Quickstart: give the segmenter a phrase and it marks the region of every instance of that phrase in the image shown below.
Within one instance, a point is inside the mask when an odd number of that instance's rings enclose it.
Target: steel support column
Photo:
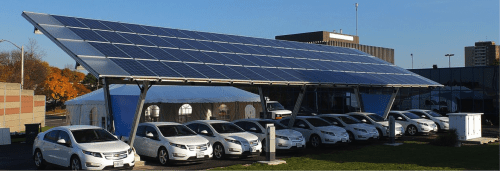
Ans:
[[[296,103],[292,112],[292,115],[290,116],[290,120],[287,126],[290,128],[292,128],[293,125],[296,117],[301,105],[304,95],[306,91],[306,85],[303,85],[297,99]]]
[[[262,91],[262,87],[259,86],[258,89],[261,102],[262,108],[262,112],[264,116],[265,119],[267,116],[267,110],[266,101]]]
[[[393,104],[397,94],[398,94],[399,88],[395,88],[395,90],[393,92],[387,105],[383,115],[383,118],[387,118],[389,112],[392,107]]]
[[[150,86],[151,85],[149,81],[143,81],[142,87],[139,87],[141,91],[137,104],[136,110],[134,116],[131,129],[129,135],[129,139],[128,143],[132,149],[133,145],[134,142],[137,129],[140,120],[141,114],[142,116],[142,111],[147,92],[149,90]]]
[[[359,87],[354,87],[354,93],[356,97],[358,103],[359,109],[360,107],[360,112],[364,112],[365,110],[364,111],[364,106],[362,101],[360,92],[359,91]]]
[[[103,85],[105,104],[107,120],[107,130],[112,133],[114,133],[114,121],[113,116],[111,99],[110,94],[109,86],[109,82],[108,78],[103,78]]]

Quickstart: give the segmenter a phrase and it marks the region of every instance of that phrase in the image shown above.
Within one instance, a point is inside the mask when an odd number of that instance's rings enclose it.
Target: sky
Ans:
[[[78,1],[56,0],[40,1],[36,0],[12,1],[2,0],[0,4],[0,39],[9,40],[18,45],[27,45],[30,38],[36,40],[46,55],[43,59],[53,66],[63,68],[68,65],[74,65],[75,61],[45,36],[32,33],[34,27],[25,19],[20,14],[25,11],[122,22],[164,27],[256,37],[273,39],[278,35],[292,34],[317,31],[330,31],[342,29],[344,34],[356,35],[356,16],[355,3],[359,3],[358,12],[358,33],[360,44],[380,47],[391,48],[395,50],[395,64],[406,69],[412,69],[412,58],[409,54],[413,54],[413,68],[431,68],[433,64],[437,64],[440,68],[448,67],[448,59],[445,54],[455,54],[451,59],[451,67],[464,67],[464,46],[473,46],[476,41],[493,41],[499,44],[499,0],[493,0],[385,0],[381,1],[359,0],[311,0],[307,1],[291,0],[237,0],[228,1],[213,0],[151,1],[135,0]],[[16,48],[3,41],[0,45],[0,51],[9,51]]]

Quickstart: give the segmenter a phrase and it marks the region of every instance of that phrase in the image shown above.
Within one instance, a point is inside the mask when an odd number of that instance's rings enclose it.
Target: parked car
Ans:
[[[425,119],[429,119],[433,121],[434,121],[437,126],[438,130],[438,132],[444,130],[449,130],[449,118],[440,114],[435,112],[435,111],[430,110],[416,109],[409,109],[411,110],[406,110],[413,113]]]
[[[266,151],[266,124],[274,124],[275,128],[275,144],[276,149],[286,150],[299,149],[304,149],[306,146],[306,142],[304,138],[300,132],[287,128],[283,125],[270,119],[255,119],[246,119],[236,120],[232,122],[245,130],[257,136],[262,143],[262,151]]]
[[[292,129],[302,133],[308,143],[314,148],[320,147],[323,144],[335,144],[339,142],[345,142],[345,143],[349,142],[349,136],[345,129],[337,126],[332,125],[325,120],[315,116],[297,116],[293,125]],[[279,120],[279,124],[280,123],[284,125],[288,125],[290,118],[286,118]]]
[[[275,101],[267,101],[266,104],[267,104],[267,108],[265,108],[269,111],[266,111],[272,114],[271,118],[276,119],[280,119],[286,117],[291,116],[292,112],[292,111],[285,109],[279,102]]]
[[[213,148],[213,154],[216,159],[220,159],[226,157],[232,156],[243,157],[258,155],[262,150],[262,145],[257,136],[247,132],[241,128],[234,124],[230,122],[219,120],[197,120],[183,124],[185,125],[200,135],[208,139]]]
[[[182,124],[173,122],[148,122],[144,123],[140,123],[138,126],[134,143],[137,154],[144,156],[157,158],[161,165],[166,165],[170,162],[198,162],[212,158],[212,152],[213,150],[208,140],[202,136],[198,135],[192,130]]]
[[[75,125],[71,126],[63,126],[52,128],[44,132],[38,134],[34,141],[33,148],[33,157],[35,165],[38,169],[42,169],[48,163],[70,168],[72,170],[79,170],[83,169],[92,170],[131,168],[134,166],[135,158],[135,151],[127,144],[119,140],[109,132],[99,127],[84,125]]]
[[[338,126],[344,128],[348,132],[350,139],[351,142],[357,140],[362,140],[377,139],[379,138],[379,134],[375,126],[363,123],[355,118],[345,114],[322,114],[317,116],[326,120],[333,125]]]
[[[405,129],[407,134],[411,135],[415,135],[418,133],[428,133],[437,131],[437,127],[435,123],[433,121],[426,119],[424,119],[410,112],[404,111],[390,111],[387,117],[392,116],[394,117],[396,122],[402,125]]]
[[[368,124],[375,126],[379,134],[379,136],[388,137],[389,135],[389,121],[384,120],[384,118],[374,113],[360,112],[352,112],[346,114],[359,120],[363,123]],[[395,133],[396,137],[404,135],[404,129],[402,125],[398,123],[395,123]]]

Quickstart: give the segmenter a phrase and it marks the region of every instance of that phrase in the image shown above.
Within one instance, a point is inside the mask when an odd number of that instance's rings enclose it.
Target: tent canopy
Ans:
[[[209,103],[232,102],[238,101],[239,102],[260,102],[260,96],[231,86],[181,86],[159,85],[154,85],[148,90],[145,103]],[[66,105],[91,104],[104,104],[104,92],[102,88],[87,94],[65,102]],[[122,85],[112,85],[109,87],[110,91],[110,95],[133,95],[138,96],[140,93],[140,89],[135,85]]]

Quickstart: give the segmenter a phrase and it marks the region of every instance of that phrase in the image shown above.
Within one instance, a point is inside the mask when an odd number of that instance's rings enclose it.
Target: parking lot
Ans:
[[[3,170],[32,170],[36,169],[31,156],[32,148],[31,144],[21,143],[15,143],[13,144],[0,146],[0,168]],[[240,159],[210,160],[202,163],[184,164],[178,164],[166,166],[161,166],[155,159],[149,158],[142,158],[145,162],[145,166],[134,167],[134,170],[152,170],[150,169],[159,170],[203,170],[220,167],[224,167],[233,165],[242,164],[243,165],[265,160],[265,155],[250,158]],[[328,154],[343,151],[354,150],[368,146],[382,144],[388,140],[382,140],[380,141],[364,142],[341,145],[328,146],[316,149],[308,148],[300,152],[288,152],[278,151],[276,154],[276,158],[287,158],[297,156],[301,156],[317,154]],[[405,136],[397,140],[397,142],[410,141],[417,141],[428,142],[433,140],[439,134],[411,136]],[[497,137],[499,134],[498,127],[492,126],[483,126],[483,136],[490,137]],[[68,168],[61,168],[50,166],[45,169],[54,170],[63,170]]]

